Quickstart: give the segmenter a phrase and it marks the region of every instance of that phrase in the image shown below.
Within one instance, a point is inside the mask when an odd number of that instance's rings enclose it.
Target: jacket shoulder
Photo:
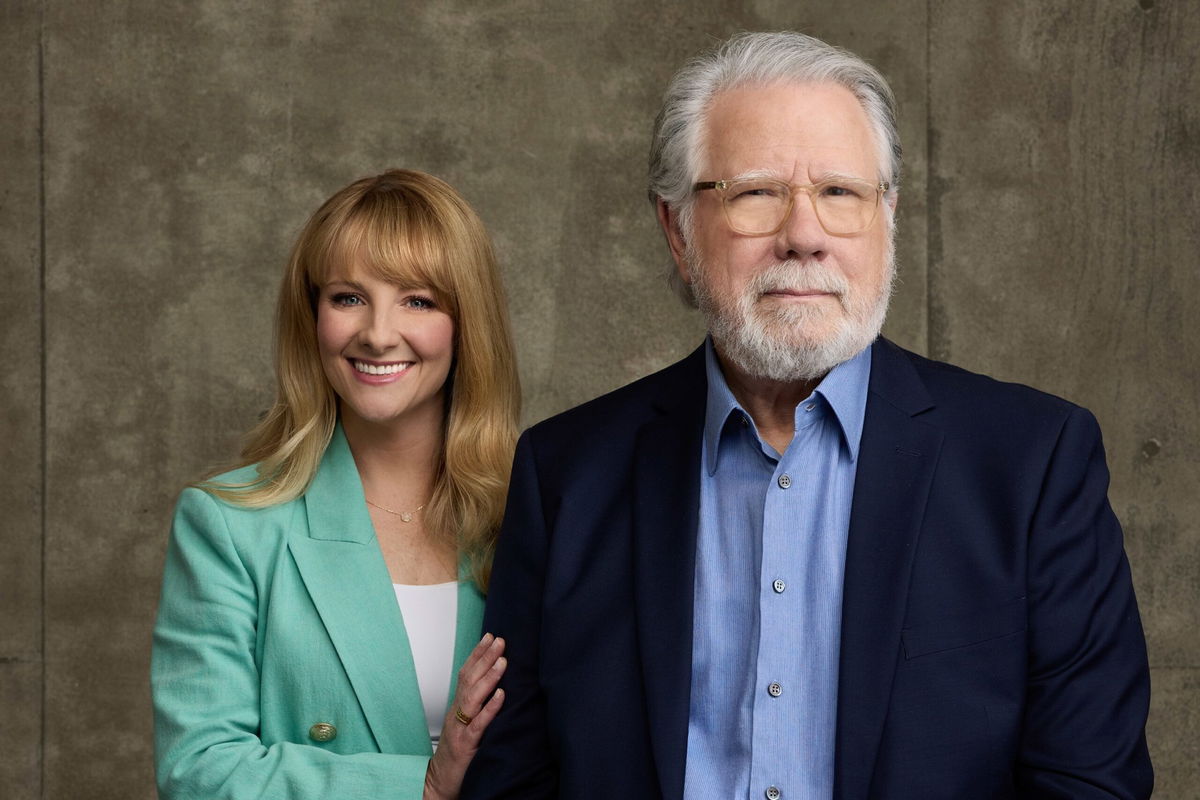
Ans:
[[[1099,427],[1093,415],[1081,406],[1060,397],[1020,383],[1004,381],[951,364],[927,358],[886,342],[885,360],[900,359],[908,365],[928,395],[931,408],[919,417],[936,424],[952,437],[980,444],[988,440],[1001,448],[1028,447],[1039,441],[1052,446],[1071,419],[1099,437]]]
[[[977,403],[1013,405],[1033,411],[1064,414],[1081,408],[1077,405],[1056,395],[1016,382],[1005,381],[949,363],[928,358],[886,342],[892,351],[909,362],[937,402],[969,406]]]
[[[302,495],[296,499],[263,507],[245,506],[218,495],[202,484],[186,487],[181,493],[175,506],[173,526],[178,536],[181,528],[190,528],[209,536],[222,532],[235,541],[245,540],[247,544],[283,537],[294,525],[297,513],[302,513]],[[211,478],[209,482],[234,487],[255,482],[258,475],[258,465],[250,465],[222,473]]]
[[[539,440],[550,439],[576,440],[618,435],[621,430],[635,430],[647,420],[672,407],[692,402],[702,409],[705,397],[705,384],[703,351],[702,347],[685,358],[651,374],[546,419],[532,426],[526,434]]]

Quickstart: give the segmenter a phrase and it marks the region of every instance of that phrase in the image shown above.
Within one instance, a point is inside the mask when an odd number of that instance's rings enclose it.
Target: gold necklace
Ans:
[[[397,511],[375,503],[364,497],[367,503],[372,506],[393,515],[397,516],[405,523],[411,523],[415,515],[424,508],[428,501],[410,512],[401,511]]]

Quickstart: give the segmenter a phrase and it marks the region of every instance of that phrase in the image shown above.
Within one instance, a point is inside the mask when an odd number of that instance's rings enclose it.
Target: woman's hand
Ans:
[[[424,800],[456,800],[465,772],[478,747],[483,732],[503,704],[504,691],[496,688],[508,662],[503,656],[505,641],[487,632],[459,670],[454,704],[447,712],[437,750],[428,765],[423,796]]]

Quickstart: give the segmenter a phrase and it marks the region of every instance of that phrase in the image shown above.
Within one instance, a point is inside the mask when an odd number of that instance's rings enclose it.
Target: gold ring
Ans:
[[[455,717],[462,725],[468,725],[472,722],[473,718],[463,712],[461,708],[455,710]]]

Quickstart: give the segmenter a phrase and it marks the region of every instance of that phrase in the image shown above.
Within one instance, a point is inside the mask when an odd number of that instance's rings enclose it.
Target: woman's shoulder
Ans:
[[[260,473],[257,463],[230,470],[186,487],[180,494],[175,511],[176,521],[189,518],[228,528],[231,532],[243,529],[253,530],[262,534],[274,527],[286,528],[302,505],[303,494],[292,499],[270,504],[239,502],[239,495],[260,483]]]
[[[280,503],[256,507],[237,503],[237,486],[254,480],[258,473],[252,466],[223,473],[183,489],[175,506],[171,523],[163,587],[179,585],[190,586],[197,581],[232,591],[240,598],[248,598],[270,586],[281,564],[287,563],[284,555],[296,537],[306,536],[308,528],[304,503],[300,498]]]
[[[260,474],[260,464],[251,464],[231,469],[200,482],[200,484],[215,484],[237,486],[235,485],[252,484],[258,482]]]

